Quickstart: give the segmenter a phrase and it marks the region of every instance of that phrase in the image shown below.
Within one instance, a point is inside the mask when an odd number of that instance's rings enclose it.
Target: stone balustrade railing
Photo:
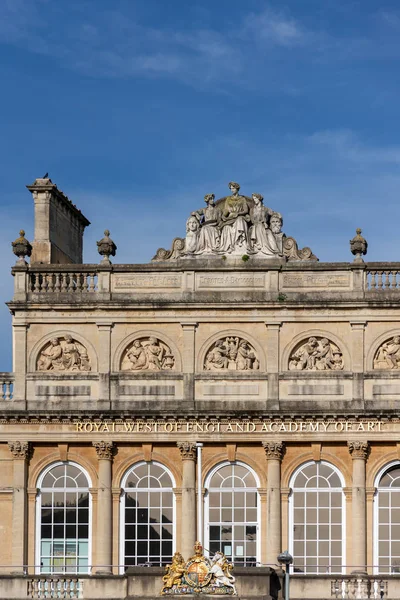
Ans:
[[[329,298],[359,299],[382,298],[382,292],[392,296],[400,292],[400,263],[301,263],[265,262],[234,260],[180,260],[175,264],[153,263],[141,265],[42,265],[34,266],[16,265],[12,270],[15,280],[14,301],[54,301],[68,302],[72,300],[101,301],[108,299],[139,299],[155,295],[165,297],[182,294],[202,295],[202,302],[206,294],[232,292],[270,295],[270,300],[281,302],[309,293],[318,298],[329,293]]]
[[[0,399],[7,401],[12,400],[13,394],[13,387],[14,377],[13,373],[0,372]]]
[[[27,584],[27,598],[38,599],[75,599],[84,598],[83,593],[83,582],[76,577],[41,576],[28,579]]]
[[[368,576],[352,577],[350,576],[336,579],[331,582],[331,596],[338,599],[369,599],[380,600],[388,597],[388,582],[384,578],[366,577]]]

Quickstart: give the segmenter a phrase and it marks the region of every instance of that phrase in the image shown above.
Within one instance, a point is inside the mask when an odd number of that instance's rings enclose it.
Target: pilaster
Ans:
[[[364,382],[363,378],[365,350],[364,341],[364,337],[366,322],[362,321],[349,322],[351,327],[352,357],[353,385],[353,400],[363,400],[364,396]]]
[[[191,556],[196,539],[196,443],[186,441],[181,442],[177,442],[177,446],[180,450],[182,462],[182,496],[181,519],[181,552],[185,558]]]
[[[12,326],[13,336],[13,369],[14,375],[13,398],[13,403],[15,404],[15,408],[26,408],[26,384],[27,362],[27,330],[29,326],[24,323],[17,323],[14,317]]]
[[[268,540],[266,555],[266,564],[275,564],[278,556],[281,551],[282,530],[281,515],[281,463],[285,451],[285,447],[283,441],[276,441],[274,442],[261,442],[266,453],[267,465],[267,537],[262,539]]]
[[[265,322],[267,330],[266,359],[267,357],[268,385],[268,405],[271,409],[274,405],[278,406],[279,394],[279,331],[282,324],[278,322]]]
[[[114,442],[99,441],[101,442],[93,442],[98,458],[98,487],[97,510],[97,531],[96,554],[96,573],[101,574],[110,574],[112,570],[112,515],[112,463],[115,450]]]
[[[98,353],[99,388],[99,400],[109,402],[110,400],[110,377],[109,375],[112,369],[111,362],[111,332],[113,325],[112,321],[107,323],[103,322],[97,324],[99,338]]]
[[[11,570],[15,573],[25,573],[28,562],[28,507],[27,484],[28,468],[28,464],[33,452],[31,443],[23,441],[8,442],[9,449],[13,457],[13,497],[12,520],[12,541]]]
[[[369,453],[370,448],[368,442],[364,441],[348,441],[348,447],[353,463],[352,490],[352,540],[353,544],[352,551],[352,568],[353,572],[365,573],[367,568],[367,546],[366,527],[367,523],[366,514],[366,463]]]

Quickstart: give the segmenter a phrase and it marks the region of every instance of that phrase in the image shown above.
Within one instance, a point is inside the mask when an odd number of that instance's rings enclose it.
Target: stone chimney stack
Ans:
[[[39,178],[31,185],[26,186],[33,196],[34,202],[34,238],[32,246],[31,264],[83,264],[83,236],[84,230],[90,223],[65,194],[48,178]]]

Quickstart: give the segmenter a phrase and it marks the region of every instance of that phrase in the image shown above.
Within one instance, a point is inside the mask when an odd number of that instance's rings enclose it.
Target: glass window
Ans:
[[[400,572],[400,464],[395,464],[386,470],[380,478],[377,487],[377,495],[375,501],[375,522],[377,526],[375,536],[378,538],[375,541],[375,570],[380,573],[386,573],[387,574]]]
[[[291,552],[294,557],[294,572],[319,574],[340,573],[342,569],[344,550],[344,497],[340,475],[330,464],[322,462],[313,462],[305,465],[295,474],[291,484],[293,493],[290,499],[290,525],[292,541],[291,546]]]
[[[122,500],[123,521],[122,546],[123,563],[125,567],[130,566],[145,565],[160,566],[171,561],[173,552],[174,506],[173,484],[171,476],[164,466],[151,462],[136,464],[126,475],[123,482],[124,494]]]
[[[258,497],[256,480],[252,472],[246,465],[235,463],[219,467],[212,475],[207,486],[206,505],[206,544],[211,554],[221,550],[233,564],[249,566],[255,566],[257,562],[258,502]]]
[[[41,573],[87,573],[89,561],[89,527],[90,523],[89,500],[89,485],[86,475],[78,466],[68,463],[54,465],[44,476],[41,484],[37,502],[39,533],[39,561]]]

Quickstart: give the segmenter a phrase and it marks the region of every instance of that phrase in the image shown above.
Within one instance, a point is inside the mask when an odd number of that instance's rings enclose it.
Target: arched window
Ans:
[[[249,566],[255,566],[259,558],[259,542],[258,529],[259,517],[258,510],[259,504],[257,488],[259,485],[253,472],[248,466],[242,463],[237,462],[220,465],[210,473],[206,480],[205,517],[206,528],[205,533],[205,546],[211,554],[221,550],[234,564]]]
[[[155,566],[160,566],[171,561],[173,549],[175,513],[173,488],[175,484],[171,475],[163,465],[153,462],[140,462],[132,467],[126,474],[122,481],[123,495],[121,499],[121,523],[122,527],[121,544],[121,551],[122,563],[126,566],[149,564]]]
[[[63,463],[59,462],[46,469],[39,479],[38,484],[39,492],[37,498],[37,566],[37,571],[41,573],[87,573],[89,566],[90,549],[89,545],[91,516],[90,512],[89,481],[88,476],[79,465],[72,463]]]
[[[289,500],[290,513],[290,551],[294,557],[294,571],[300,573],[312,573],[321,574],[342,572],[345,553],[345,513],[344,508],[343,477],[336,468],[325,462],[310,462],[301,466],[293,475],[290,485],[293,492]]]
[[[374,506],[375,512],[375,522],[374,559],[375,571],[379,573],[400,573],[400,464],[397,462],[386,466],[378,475],[376,479],[375,486],[377,489]]]

